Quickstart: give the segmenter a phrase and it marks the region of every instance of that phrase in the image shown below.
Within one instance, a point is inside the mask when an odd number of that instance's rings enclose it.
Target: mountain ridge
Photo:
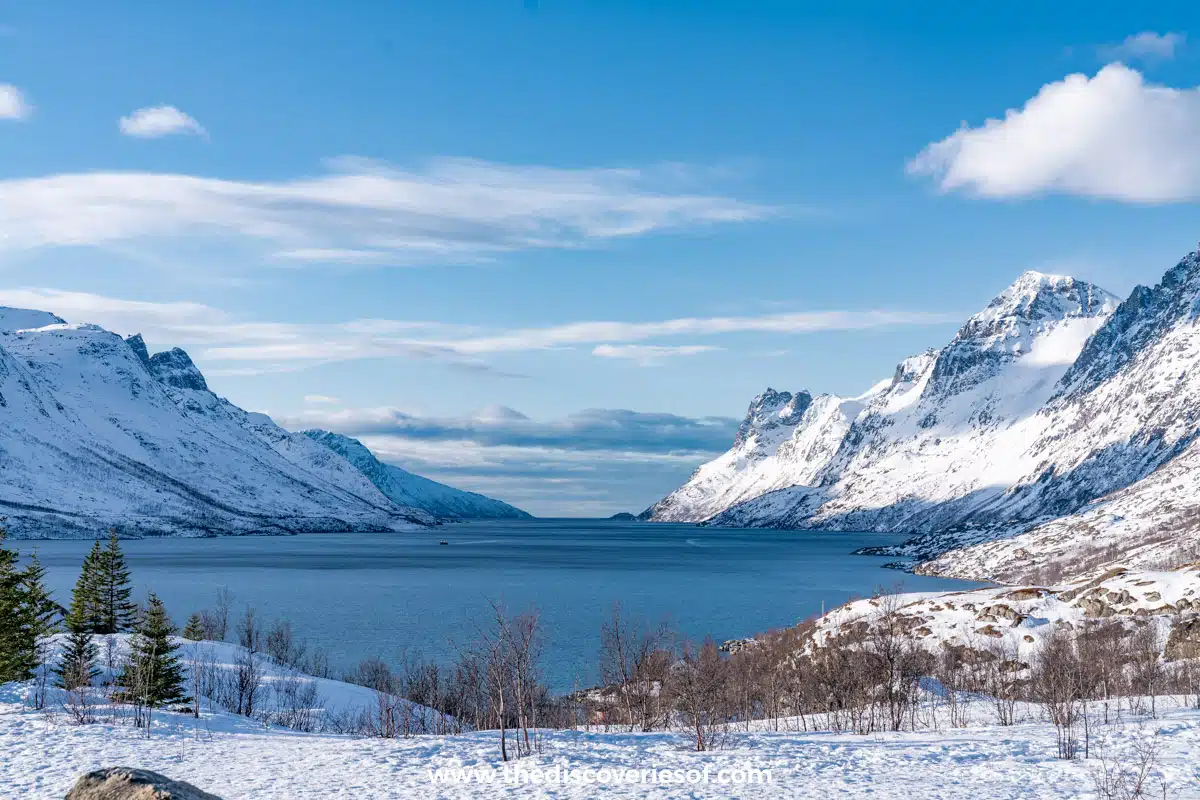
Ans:
[[[265,415],[246,411],[213,393],[187,353],[178,347],[151,355],[140,334],[124,338],[93,324],[70,324],[48,312],[0,307],[0,486],[0,513],[12,538],[92,538],[114,528],[121,536],[202,536],[220,534],[278,534],[314,531],[386,531],[422,529],[437,524],[436,517],[423,509],[399,504],[384,495],[362,471],[329,448],[307,436],[282,429]]]
[[[1183,453],[1200,460],[1200,416],[1189,410],[1189,401],[1200,402],[1200,368],[1200,311],[1200,260],[1192,252],[1170,270],[1155,288],[1137,287],[1124,302],[1085,280],[1026,272],[963,325],[949,344],[901,361],[891,380],[866,392],[833,453],[803,458],[813,478],[743,496],[717,510],[696,497],[727,498],[729,485],[744,481],[745,470],[728,469],[724,484],[699,486],[695,478],[714,471],[706,463],[690,481],[649,509],[650,519],[688,519],[714,525],[904,532],[915,538],[887,552],[923,562],[918,571],[979,579],[1027,576],[1038,569],[1036,552],[1049,556],[1060,575],[1103,560],[1080,541],[1097,529],[1099,507],[1157,508],[1161,514],[1143,513],[1143,528],[1166,519],[1191,521],[1192,528],[1160,537],[1163,546],[1141,551],[1142,564],[1187,549],[1179,540],[1195,532],[1190,506],[1153,500],[1169,484],[1177,494],[1188,470],[1176,469],[1172,480],[1149,477]],[[1102,536],[1113,558],[1134,548],[1130,536]],[[780,445],[770,459],[785,460],[789,449]],[[796,474],[802,467],[791,463],[778,471]],[[709,464],[729,462],[732,450]],[[791,436],[802,437],[805,427],[796,425]],[[1036,547],[1003,544],[1018,539]]]

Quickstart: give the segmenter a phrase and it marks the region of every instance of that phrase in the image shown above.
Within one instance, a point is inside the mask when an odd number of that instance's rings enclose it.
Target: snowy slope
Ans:
[[[1074,514],[1055,518],[1013,535],[1000,535],[1004,532],[985,528],[972,536],[968,533],[956,533],[956,541],[982,540],[945,553],[937,540],[919,541],[905,548],[907,555],[918,555],[927,546],[932,557],[918,566],[919,573],[969,578],[987,575],[990,579],[1013,582],[1041,579],[1054,580],[1059,576],[1116,564],[1134,567],[1200,562],[1200,442],[1194,441],[1178,456],[1139,481],[1092,502]]]
[[[61,800],[80,775],[105,766],[134,765],[185,781],[221,797],[242,800],[324,800],[328,798],[615,798],[874,798],[878,800],[1081,800],[1097,798],[1093,776],[1097,759],[1066,761],[1054,758],[1057,737],[1051,723],[1030,712],[1013,726],[992,725],[981,708],[966,729],[944,725],[938,731],[855,733],[803,732],[800,719],[783,720],[778,731],[762,725],[735,726],[721,748],[702,752],[687,748],[684,732],[629,733],[602,729],[539,731],[540,753],[519,763],[524,769],[591,771],[591,782],[504,781],[495,731],[398,739],[368,739],[326,734],[304,734],[263,726],[217,711],[198,720],[161,712],[154,735],[148,738],[127,724],[71,725],[61,712],[52,715],[25,708],[17,684],[0,688],[0,796],[36,800]],[[1137,743],[1156,731],[1160,750],[1150,783],[1165,780],[1168,796],[1181,799],[1196,797],[1196,756],[1200,749],[1200,710],[1171,705],[1145,724],[1100,725],[1092,733],[1109,754],[1128,758]],[[746,768],[769,771],[770,785],[718,783],[718,775]],[[674,783],[619,782],[617,776],[652,769],[680,775]],[[459,774],[467,781],[454,784],[452,770],[481,770]],[[429,773],[437,770],[441,782],[435,785]],[[691,770],[699,783],[687,782]]]
[[[827,417],[831,398],[821,397],[815,401],[808,392],[788,393],[769,388],[751,402],[731,449],[716,459],[701,466],[684,485],[644,513],[656,521],[688,522],[702,520],[737,502],[798,481],[791,480],[777,455],[780,448],[797,433],[818,424],[817,419]]]
[[[819,450],[783,450],[758,470],[779,476],[773,486],[761,481],[739,496],[739,506],[703,507],[694,518],[716,517],[713,524],[884,530],[911,530],[940,525],[1018,480],[1034,464],[1022,455],[1031,434],[1037,430],[1037,415],[1089,337],[1116,306],[1116,299],[1097,287],[1071,278],[1027,272],[964,325],[949,345],[903,360],[890,380],[876,386],[849,406],[841,402]]]
[[[1200,257],[1190,253],[1153,288],[1139,287],[1113,311],[1107,296],[1074,280],[1027,275],[966,326],[949,347],[914,365],[859,416],[813,487],[791,487],[745,502],[715,517],[714,524],[885,530],[921,534],[890,553],[926,562],[917,568],[925,573],[1004,580],[1068,575],[1110,564],[1178,564],[1194,558],[1200,545],[1196,468],[1200,462],[1200,283]]]
[[[391,530],[433,523],[428,513],[394,504],[346,460],[302,435],[289,433],[261,414],[248,413],[208,391],[202,375],[181,349],[150,356],[139,336],[128,341],[95,325],[67,325],[41,312],[4,311],[0,316],[0,373],[0,508],[14,537],[91,537],[112,527],[128,535],[190,535],[317,530]],[[32,321],[50,323],[34,329],[19,326]]]
[[[397,504],[421,509],[441,518],[460,519],[506,518],[511,519],[530,519],[529,514],[508,504],[476,493],[460,490],[411,473],[396,466],[381,462],[359,440],[322,430],[308,430],[304,435],[325,446],[346,459],[359,470],[387,497]]]

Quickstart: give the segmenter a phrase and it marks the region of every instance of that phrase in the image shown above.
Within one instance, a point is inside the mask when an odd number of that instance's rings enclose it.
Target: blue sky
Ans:
[[[1053,17],[1013,5],[992,13],[946,5],[841,4],[835,14],[788,3],[452,2],[433,3],[211,2],[185,10],[175,4],[64,2],[0,6],[0,304],[37,306],[191,352],[217,392],[294,427],[321,426],[359,435],[390,462],[548,514],[596,515],[643,508],[724,447],[751,397],[766,387],[856,394],[890,373],[902,357],[947,342],[960,323],[1027,268],[1074,274],[1121,294],[1155,280],[1200,238],[1200,47],[1187,39],[1198,13],[1185,4],[1059,4]]]

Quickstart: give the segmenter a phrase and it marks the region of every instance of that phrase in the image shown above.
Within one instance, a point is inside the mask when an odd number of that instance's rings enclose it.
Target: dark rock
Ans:
[[[1194,617],[1178,622],[1174,625],[1168,637],[1163,656],[1168,660],[1195,659],[1200,657],[1200,617]]]

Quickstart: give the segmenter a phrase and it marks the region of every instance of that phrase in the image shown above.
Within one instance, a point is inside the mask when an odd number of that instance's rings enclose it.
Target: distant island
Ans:
[[[608,518],[609,520],[618,521],[637,521],[639,516],[626,512],[620,512]]]

